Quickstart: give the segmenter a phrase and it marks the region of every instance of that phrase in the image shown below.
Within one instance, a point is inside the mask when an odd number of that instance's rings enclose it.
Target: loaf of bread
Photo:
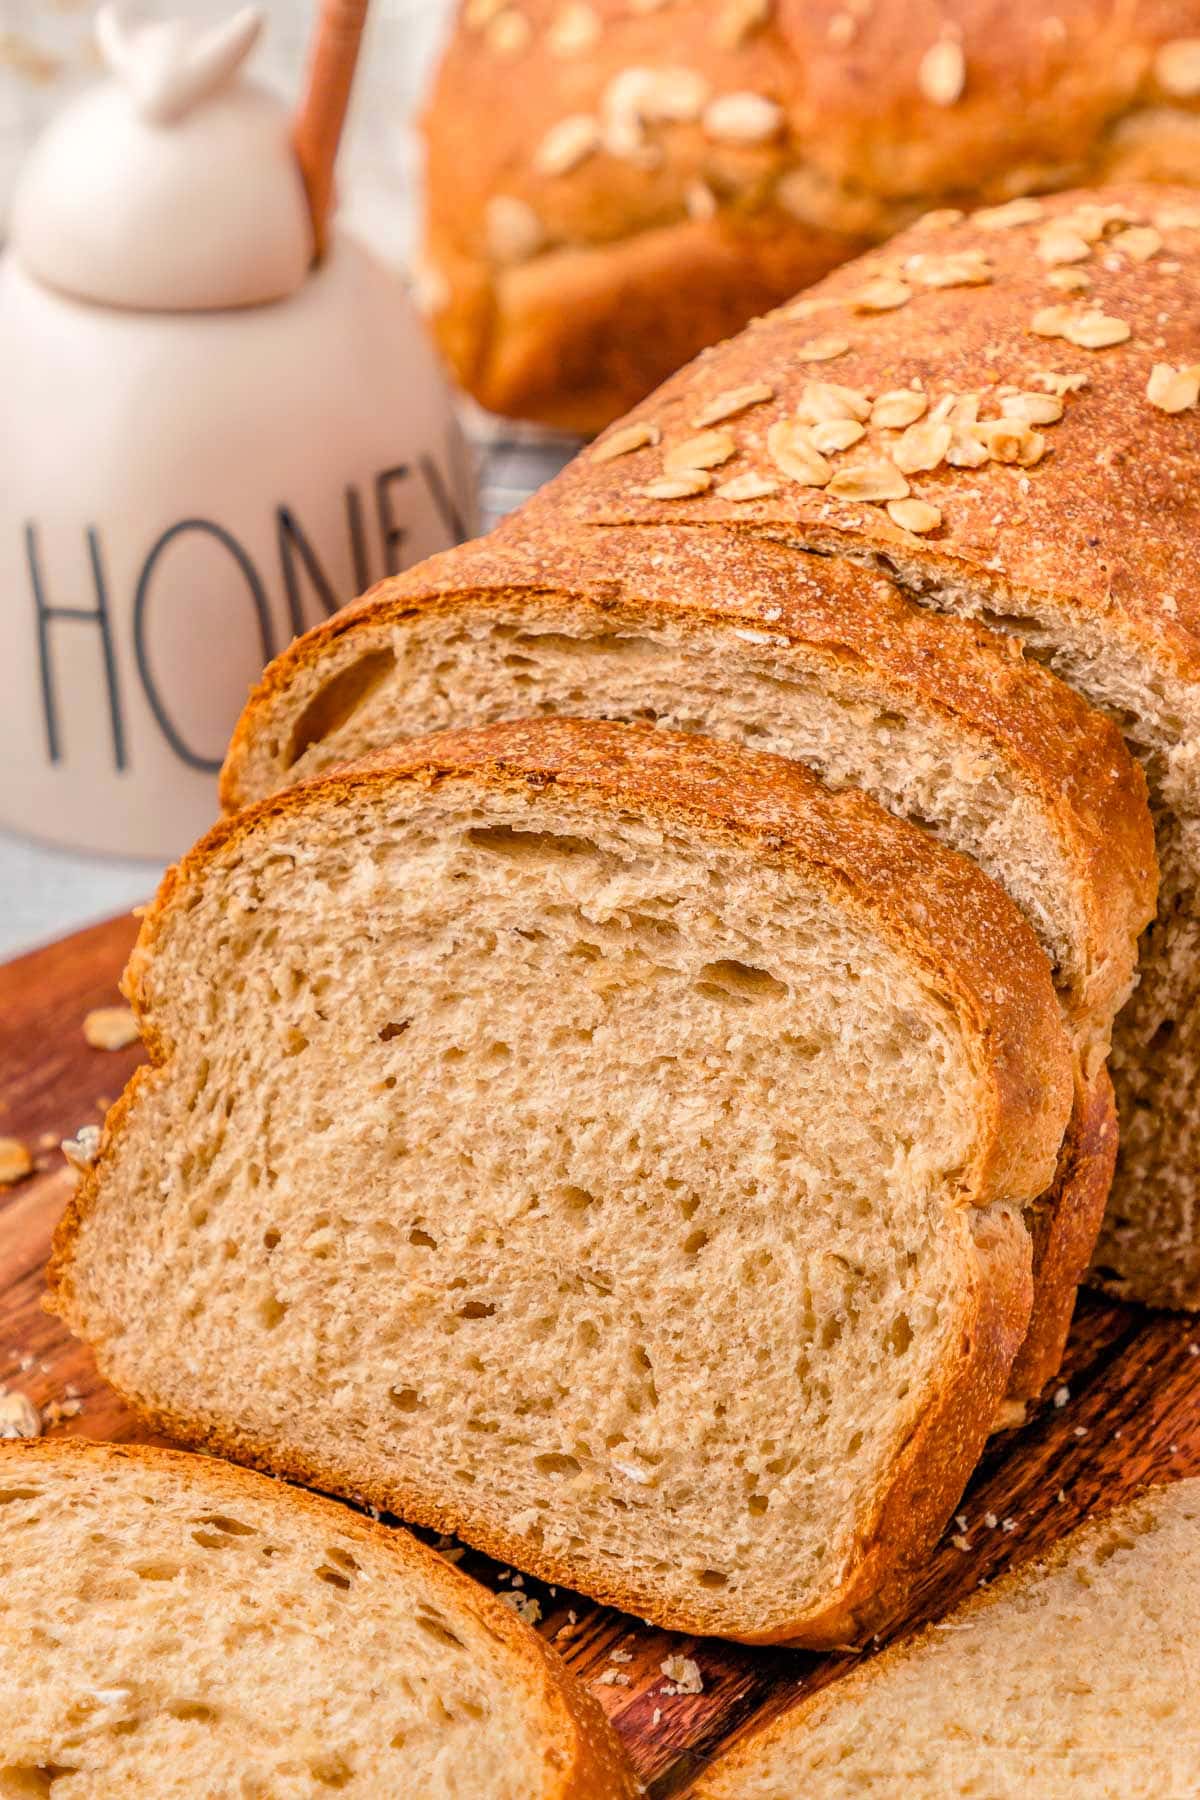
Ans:
[[[1178,1307],[1200,1307],[1200,651],[1200,582],[1195,555],[1200,434],[1200,197],[1194,190],[1130,185],[923,222],[679,374],[544,492],[563,535],[577,539],[583,527],[686,526],[705,545],[732,532],[885,569],[922,606],[975,618],[1018,640],[1120,726],[1148,776],[1162,879],[1157,919],[1144,938],[1139,983],[1115,1030],[1113,1068],[1123,1141],[1092,1277],[1119,1296]],[[902,428],[903,405],[921,414]]]
[[[491,539],[441,556],[389,583],[296,643],[268,671],[235,732],[223,784],[231,808],[370,750],[451,725],[578,711],[704,733],[803,760],[833,787],[857,786],[972,857],[1019,904],[1053,962],[1076,1055],[1079,1095],[1054,1188],[1029,1215],[1035,1243],[1035,1304],[1028,1338],[1012,1374],[1013,1398],[1035,1395],[1057,1371],[1079,1281],[1087,1267],[1108,1194],[1117,1137],[1105,1060],[1115,1012],[1131,988],[1139,932],[1153,915],[1155,861],[1144,779],[1113,725],[1008,641],[970,622],[932,618],[880,574],[727,533],[709,542],[682,528],[558,531],[553,507],[535,505]]]
[[[892,1608],[954,1506],[985,1439],[1030,1315],[1030,1246],[1021,1208],[1047,1187],[1071,1103],[1072,1056],[1046,958],[1015,905],[969,861],[853,789],[833,795],[798,763],[646,727],[556,718],[431,737],[295,787],[218,826],[164,883],[131,963],[128,988],[152,1057],[117,1107],[55,1243],[53,1305],[94,1348],[104,1374],[163,1430],[459,1534],[504,1560],[677,1629],[825,1646],[861,1636]]]
[[[539,1637],[497,1599],[406,1533],[371,1523],[340,1505],[212,1460],[163,1450],[57,1441],[0,1443],[0,1560],[3,1566],[4,1626],[0,1636],[0,1796],[14,1800],[50,1795],[62,1800],[232,1800],[236,1796],[305,1800],[335,1789],[349,1796],[422,1800],[630,1800],[640,1789],[602,1712]]]
[[[488,408],[587,433],[602,427],[702,349],[934,207],[996,205],[1032,191],[1133,180],[1200,181],[1200,0],[870,0],[672,0],[664,6],[624,0],[464,0],[427,110],[428,228],[421,290],[439,340],[460,381]]]
[[[993,1800],[1166,1800],[1196,1793],[1200,1754],[1196,1699],[1196,1597],[1200,1587],[1200,1482],[1194,1479],[1155,1489],[1074,1531],[1043,1560],[1007,1575],[938,1624],[857,1667],[727,1753],[688,1792],[697,1800],[837,1800],[863,1795],[882,1800],[941,1800],[950,1795],[981,1795]]]

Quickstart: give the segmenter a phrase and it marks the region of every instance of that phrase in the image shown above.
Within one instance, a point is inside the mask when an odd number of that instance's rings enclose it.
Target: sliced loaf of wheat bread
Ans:
[[[832,795],[801,765],[663,731],[590,721],[549,720],[426,739],[292,789],[222,824],[166,879],[131,964],[128,987],[152,1056],[118,1105],[56,1242],[53,1300],[121,1391],[173,1433],[459,1533],[507,1561],[681,1629],[824,1645],[857,1637],[889,1609],[950,1512],[983,1443],[1028,1319],[1030,1245],[1020,1209],[1047,1185],[1071,1102],[1071,1055],[1045,957],[1014,904],[972,864],[854,790]]]
[[[1195,1794],[1200,1776],[1197,1634],[1200,1587],[1200,1479],[1157,1488],[1079,1528],[1042,1560],[1008,1574],[939,1623],[857,1667],[727,1753],[688,1791],[697,1800],[846,1800],[850,1795],[939,1800],[948,1795],[977,1795],[996,1800],[1157,1800]]]
[[[563,713],[656,721],[801,759],[833,787],[857,786],[976,860],[1021,905],[1052,961],[1078,1058],[1078,1098],[1054,1187],[1029,1215],[1035,1239],[1035,1303],[1028,1336],[1012,1375],[1013,1397],[1036,1394],[1057,1371],[1075,1299],[1103,1214],[1117,1146],[1111,1087],[1103,1065],[1115,1012],[1130,992],[1139,933],[1153,915],[1156,866],[1144,779],[1114,726],[1009,641],[967,621],[936,619],[907,599],[883,576],[765,542],[661,528],[561,531],[552,509],[534,504],[491,539],[448,553],[392,581],[296,643],[267,671],[236,732],[224,773],[226,802],[240,804],[366,751],[446,725]]]
[[[338,1504],[217,1461],[171,1451],[62,1441],[0,1444],[0,1546],[4,1623],[0,1636],[0,1795],[6,1800],[125,1800],[134,1795],[166,1800],[306,1800],[335,1790],[351,1796],[420,1796],[422,1800],[628,1800],[640,1790],[604,1715],[544,1642],[507,1607],[405,1532],[372,1523]]]
[[[1200,575],[1195,554],[1200,456],[1200,200],[1193,189],[1129,185],[1025,201],[970,216],[935,214],[685,369],[561,476],[544,495],[564,530],[675,524],[711,538],[743,532],[884,569],[925,607],[975,618],[1015,637],[1120,726],[1147,773],[1163,876],[1157,918],[1145,937],[1139,982],[1114,1036],[1113,1070],[1121,1118],[1121,1148],[1112,1200],[1097,1252],[1096,1276],[1114,1292],[1160,1304],[1200,1306],[1200,659]]]

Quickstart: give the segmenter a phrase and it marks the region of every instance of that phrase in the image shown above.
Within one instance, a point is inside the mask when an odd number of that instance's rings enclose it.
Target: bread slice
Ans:
[[[1196,1595],[1200,1590],[1200,1481],[1194,1479],[1155,1489],[1074,1531],[1041,1560],[1004,1577],[941,1622],[862,1664],[726,1754],[688,1791],[698,1800],[838,1800],[853,1795],[940,1800],[947,1795],[987,1795],[989,1800],[1152,1800],[1194,1793],[1200,1752],[1195,1696]]]
[[[155,1449],[74,1442],[0,1443],[0,1562],[3,1568],[4,1628],[0,1635],[0,1794],[8,1800],[54,1793],[56,1800],[120,1800],[136,1795],[175,1800],[211,1796],[307,1800],[324,1793],[497,1800],[629,1800],[641,1790],[603,1714],[544,1642],[497,1599],[405,1532],[371,1523],[339,1505],[210,1459]]]
[[[884,569],[923,606],[976,619],[1018,639],[1122,728],[1148,776],[1162,875],[1158,917],[1145,938],[1139,983],[1115,1033],[1113,1066],[1123,1136],[1113,1195],[1097,1254],[1096,1277],[1113,1292],[1159,1304],[1200,1307],[1200,705],[1200,576],[1195,555],[1200,414],[1192,393],[1200,313],[1200,203],[1193,189],[1130,186],[1061,195],[967,218],[938,216],[847,268],[669,381],[620,429],[641,447],[616,456],[612,437],[572,465],[544,495],[564,533],[583,526],[687,525],[708,542],[733,530]],[[768,396],[719,422],[718,469],[660,486],[697,435],[695,425],[747,394]],[[813,465],[805,418],[833,410],[865,434]],[[909,438],[883,422],[915,382],[928,407]],[[814,364],[812,345],[839,355]]]
[[[269,668],[237,728],[223,777],[226,803],[241,804],[353,756],[442,726],[565,712],[651,720],[799,758],[835,788],[855,785],[970,856],[1020,904],[1053,963],[1078,1061],[1078,1097],[1055,1188],[1036,1211],[1035,1304],[1028,1338],[1012,1374],[1014,1396],[1034,1395],[1058,1370],[1078,1283],[1088,1265],[1108,1193],[1117,1141],[1111,1091],[1103,1066],[1115,1012],[1130,992],[1139,932],[1154,914],[1155,859],[1144,779],[1112,724],[996,634],[964,621],[933,619],[881,576],[727,533],[714,542],[678,528],[561,532],[551,510],[535,504],[491,539],[448,553],[396,579],[296,643]]]
[[[1030,1313],[1029,1243],[1020,1208],[1047,1186],[1071,1102],[1071,1056],[1043,952],[1011,901],[970,863],[853,790],[833,795],[799,765],[661,731],[549,719],[427,739],[296,788],[222,824],[166,880],[132,959],[128,987],[153,1059],[109,1117],[103,1148],[59,1233],[51,1275],[55,1307],[93,1345],[106,1376],[164,1429],[459,1534],[507,1561],[674,1627],[760,1640],[846,1642],[888,1611],[946,1519],[982,1446]]]

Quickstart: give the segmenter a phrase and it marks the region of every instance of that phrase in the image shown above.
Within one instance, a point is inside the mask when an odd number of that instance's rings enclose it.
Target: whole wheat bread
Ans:
[[[708,538],[733,531],[883,568],[920,603],[941,612],[966,614],[1016,638],[1121,727],[1148,776],[1162,876],[1158,916],[1144,940],[1139,983],[1116,1028],[1112,1066],[1121,1120],[1121,1152],[1094,1273],[1112,1291],[1160,1304],[1200,1306],[1200,897],[1200,572],[1196,563],[1200,300],[1200,200],[1193,189],[1131,186],[1060,195],[971,215],[934,215],[679,373],[544,492],[561,528],[678,524]],[[811,419],[863,432],[841,452],[816,446]],[[903,391],[913,392],[922,415],[906,427],[887,424]],[[697,421],[723,414],[697,449]],[[815,346],[838,354],[814,365]]]
[[[154,1449],[75,1442],[0,1443],[0,1795],[6,1800],[127,1800],[131,1795],[166,1800],[307,1800],[328,1793],[455,1800],[627,1800],[640,1791],[604,1716],[543,1641],[498,1600],[405,1532],[373,1524],[340,1505],[209,1459]]]
[[[1056,1545],[1047,1558],[1005,1576],[941,1622],[859,1666],[729,1752],[689,1792],[698,1800],[836,1800],[861,1795],[936,1800],[948,1795],[978,1795],[998,1800],[1170,1800],[1196,1793],[1200,1775],[1200,1715],[1197,1711],[1197,1595],[1200,1591],[1200,1480],[1156,1488],[1083,1526]]]
[[[1114,726],[1009,641],[965,620],[932,618],[880,575],[766,542],[659,528],[561,531],[552,508],[534,504],[491,539],[448,553],[389,583],[297,642],[269,668],[241,718],[225,768],[224,799],[234,806],[377,747],[444,726],[560,712],[652,721],[799,758],[836,788],[854,784],[971,857],[1019,903],[1053,962],[1077,1056],[1078,1096],[1054,1188],[1030,1215],[1035,1238],[1035,1304],[1028,1337],[1013,1372],[1013,1397],[1035,1395],[1057,1372],[1079,1282],[1088,1265],[1106,1203],[1117,1139],[1110,1084],[1104,1066],[1114,1015],[1131,988],[1139,932],[1153,915],[1156,868],[1144,779]]]
[[[859,1635],[889,1610],[950,1512],[980,1451],[1028,1319],[1030,1245],[1020,1209],[1047,1185],[1071,1102],[1071,1055],[1045,957],[1015,905],[969,862],[852,789],[832,795],[801,765],[669,733],[587,721],[551,720],[433,737],[295,788],[221,825],[166,879],[131,962],[128,987],[153,1059],[120,1101],[55,1244],[53,1300],[121,1392],[172,1433],[456,1532],[506,1560],[681,1629],[826,1645]]]

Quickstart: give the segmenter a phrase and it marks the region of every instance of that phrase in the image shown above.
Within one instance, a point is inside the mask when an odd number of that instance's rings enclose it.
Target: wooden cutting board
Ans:
[[[1122,1500],[1146,1482],[1200,1474],[1200,1318],[1155,1314],[1085,1295],[1081,1302],[1061,1380],[1069,1391],[1032,1409],[1028,1424],[995,1440],[961,1504],[966,1530],[952,1523],[900,1628],[939,1615],[1010,1563],[1038,1552],[1096,1508]],[[128,1408],[97,1378],[88,1353],[41,1309],[42,1273],[54,1226],[71,1185],[56,1143],[86,1122],[98,1122],[139,1058],[137,1049],[106,1053],[86,1046],[81,1024],[88,1009],[118,1002],[116,984],[135,932],[134,921],[122,917],[0,967],[0,1136],[19,1136],[36,1152],[36,1173],[13,1188],[0,1189],[0,1380],[44,1406],[76,1390],[84,1409],[50,1430],[126,1441],[144,1436]],[[542,1607],[542,1629],[595,1692],[618,1727],[654,1800],[686,1793],[692,1777],[730,1737],[844,1671],[850,1660],[676,1637],[532,1580],[524,1588]],[[678,1654],[696,1660],[704,1687],[700,1694],[670,1693],[662,1662]],[[512,1586],[511,1573],[468,1551],[461,1566],[500,1591]]]

